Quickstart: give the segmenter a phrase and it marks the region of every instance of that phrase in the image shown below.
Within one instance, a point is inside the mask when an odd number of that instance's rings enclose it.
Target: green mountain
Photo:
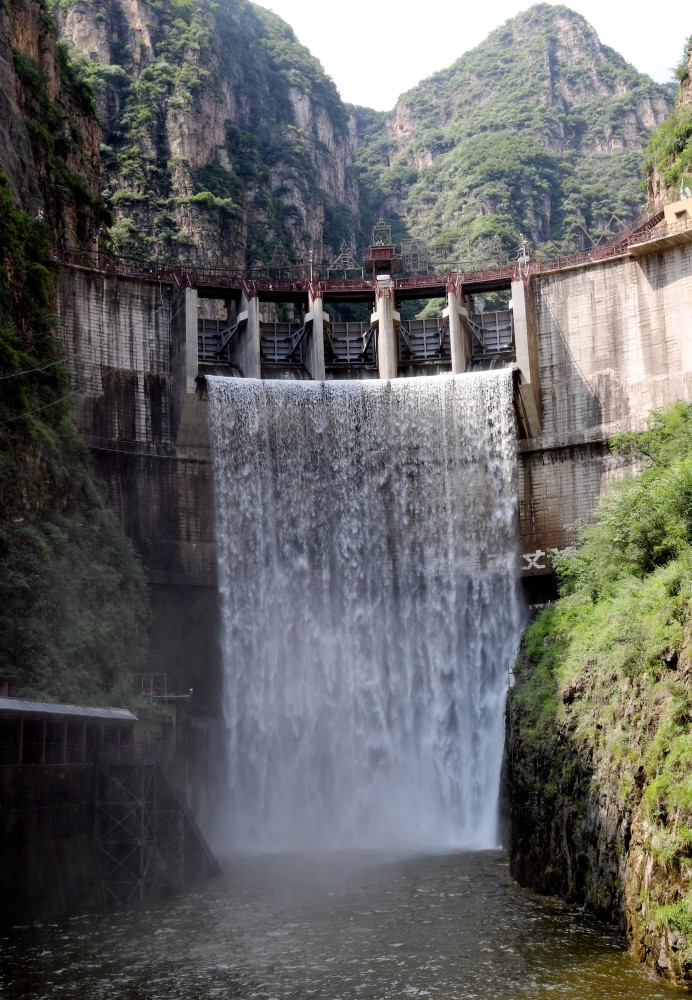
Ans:
[[[52,0],[61,31],[81,55],[83,67],[94,87],[103,127],[102,183],[116,220],[110,235],[115,251],[150,256],[156,253],[204,263],[244,268],[303,258],[312,250],[318,262],[334,256],[343,240],[365,245],[373,222],[382,214],[393,222],[397,235],[423,237],[442,259],[515,249],[522,234],[536,247],[575,249],[637,215],[645,198],[639,179],[640,164],[649,135],[673,105],[671,91],[644,77],[600,41],[588,22],[567,8],[540,4],[501,26],[481,45],[401,97],[391,114],[346,107],[318,61],[297,41],[291,28],[275,15],[244,0]]]
[[[402,96],[392,113],[380,115],[356,108],[359,142],[357,161],[365,222],[381,214],[398,221],[400,232],[426,238],[441,256],[464,257],[516,248],[523,234],[535,248],[571,250],[587,246],[611,224],[616,226],[637,216],[645,199],[640,183],[640,165],[649,134],[664,119],[672,104],[671,91],[639,73],[600,41],[586,19],[564,7],[539,3],[498,28],[478,47]]]
[[[291,28],[272,13],[243,0],[151,0],[135,4],[121,0],[58,0],[53,8],[63,34],[82,56],[82,67],[94,86],[103,128],[101,160],[103,189],[116,217],[110,236],[116,252],[150,256],[158,253],[195,262],[245,268],[315,252],[318,260],[353,232],[358,211],[357,192],[351,166],[351,138],[348,115],[334,85],[316,59],[297,41]]]
[[[679,193],[680,189],[692,188],[692,35],[686,43],[680,63],[676,70],[679,87],[676,104],[672,112],[650,138],[645,165],[648,175],[649,197],[651,201],[657,201],[671,195]]]

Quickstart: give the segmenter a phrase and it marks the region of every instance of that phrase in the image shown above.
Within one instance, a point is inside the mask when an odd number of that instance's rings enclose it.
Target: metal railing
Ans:
[[[175,264],[131,258],[117,258],[105,253],[68,247],[58,247],[51,252],[54,262],[69,266],[82,267],[117,276],[141,278],[175,284],[177,288],[214,286],[246,293],[250,297],[262,293],[299,293],[376,291],[377,281],[373,278],[330,278],[319,273],[311,279],[306,272],[297,267],[295,277],[274,277],[269,270],[259,273],[254,269],[244,273],[214,266]],[[516,261],[504,260],[479,268],[466,268],[449,263],[436,273],[392,277],[391,284],[392,289],[428,289],[459,284],[470,286],[490,281],[513,280],[548,271],[554,271],[609,259],[626,254],[631,246],[692,230],[692,217],[671,226],[662,220],[663,211],[658,208],[639,219],[608,242],[588,250],[541,259],[532,256]]]

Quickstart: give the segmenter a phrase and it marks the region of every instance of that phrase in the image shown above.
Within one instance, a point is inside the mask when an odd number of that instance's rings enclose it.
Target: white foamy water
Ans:
[[[521,630],[521,608],[516,579],[516,448],[511,373],[503,372],[384,381],[315,383],[209,378],[210,421],[215,455],[218,558],[224,634],[224,705],[229,734],[229,844],[238,848],[358,847],[418,849],[495,846],[507,671]]]

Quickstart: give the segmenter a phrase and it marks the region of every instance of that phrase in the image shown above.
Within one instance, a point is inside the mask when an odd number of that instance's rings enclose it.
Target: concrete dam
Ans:
[[[553,575],[547,551],[570,543],[573,522],[588,516],[602,490],[621,472],[607,442],[619,431],[641,428],[652,409],[692,397],[692,340],[688,326],[692,307],[692,223],[684,203],[683,215],[632,234],[604,252],[541,268],[527,264],[480,273],[396,277],[394,246],[370,247],[370,272],[359,277],[305,279],[192,274],[102,264],[87,257],[59,261],[58,328],[72,377],[76,420],[108,488],[110,501],[143,559],[153,591],[155,665],[183,690],[191,688],[219,702],[221,661],[212,459],[205,374],[336,382],[344,378],[372,379],[512,368],[516,427],[519,539],[512,570],[533,600]],[[402,320],[398,304],[420,298],[444,299],[439,320]],[[341,303],[362,303],[370,320],[339,323],[329,315]],[[512,300],[491,315],[474,310],[478,295],[500,291]],[[279,305],[292,304],[295,322],[281,322]],[[490,523],[494,497],[479,498]]]

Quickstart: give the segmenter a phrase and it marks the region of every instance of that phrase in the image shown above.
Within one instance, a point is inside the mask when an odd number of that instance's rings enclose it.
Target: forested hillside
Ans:
[[[513,250],[525,235],[534,250],[569,251],[590,246],[610,226],[614,230],[638,215],[646,198],[641,183],[641,160],[650,133],[671,109],[673,94],[627,64],[616,52],[601,44],[592,27],[581,16],[560,5],[537,4],[497,29],[478,47],[402,96],[391,114],[379,114],[357,108],[359,150],[357,158],[364,214],[384,214],[398,222],[401,231],[426,238],[442,257],[462,258]]]
[[[346,107],[318,61],[296,39],[292,29],[275,15],[244,0],[136,0],[52,0],[62,33],[73,45],[94,88],[105,135],[101,158],[104,193],[115,215],[110,239],[116,252],[246,267],[305,259],[311,250],[317,262],[333,258],[343,240],[363,248],[376,218],[383,215],[393,222],[397,236],[422,236],[442,259],[515,249],[523,234],[535,248],[572,250],[636,217],[645,201],[639,166],[650,133],[670,111],[673,93],[642,75],[599,40],[585,19],[563,7],[538,4],[494,31],[484,43],[401,97],[391,114]]]
[[[54,24],[40,0],[7,0],[0,12],[0,233],[0,676],[14,678],[21,693],[82,702],[121,701],[129,696],[129,674],[145,663],[148,623],[148,599],[141,567],[95,480],[87,450],[78,437],[69,414],[70,391],[60,343],[54,337],[52,247],[58,240],[78,245],[108,219],[98,193],[98,131],[90,93],[57,38]]]

